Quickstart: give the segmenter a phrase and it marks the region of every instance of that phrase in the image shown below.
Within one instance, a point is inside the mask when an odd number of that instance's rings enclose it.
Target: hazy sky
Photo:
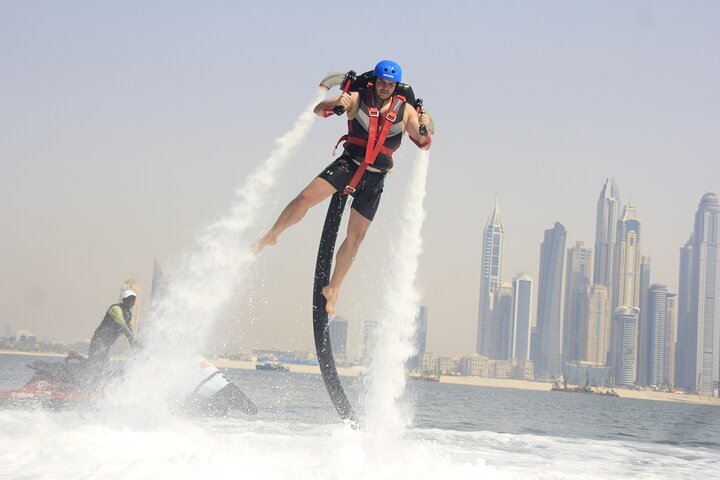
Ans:
[[[542,232],[558,220],[568,229],[568,248],[578,239],[593,246],[596,202],[605,177],[614,176],[624,201],[632,200],[643,223],[643,252],[652,258],[652,282],[677,287],[678,250],[689,237],[698,201],[709,189],[720,190],[720,29],[720,3],[710,1],[354,2],[352,6],[323,2],[104,2],[6,0],[0,3],[0,334],[6,325],[64,339],[89,338],[126,277],[134,275],[149,293],[154,258],[167,265],[193,246],[194,237],[227,209],[239,184],[271,151],[274,139],[289,129],[311,99],[319,80],[329,71],[368,70],[382,57],[395,60],[437,121],[425,204],[427,215],[418,283],[429,311],[428,351],[447,354],[474,351],[478,301],[481,234],[497,193],[506,231],[505,279],[525,270],[537,279]],[[239,294],[231,311],[213,327],[241,347],[311,348],[312,274],[325,205],[319,207],[259,259],[250,290]],[[351,340],[357,344],[361,320],[371,313],[383,294],[379,273],[388,260],[386,244],[397,228],[397,218],[416,148],[407,141],[389,178],[380,210],[341,295],[338,312],[351,321]],[[278,180],[274,203],[267,206],[267,223],[330,159],[329,150],[346,127],[340,118],[317,120],[303,148]]]

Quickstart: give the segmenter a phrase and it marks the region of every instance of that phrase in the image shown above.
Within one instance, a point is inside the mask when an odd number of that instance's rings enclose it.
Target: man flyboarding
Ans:
[[[354,196],[346,237],[337,252],[335,267],[329,284],[321,290],[326,299],[326,310],[329,316],[335,316],[335,306],[341,285],[351,266],[378,208],[383,189],[384,179],[393,166],[392,154],[400,145],[402,136],[406,131],[415,144],[426,151],[431,146],[431,136],[424,131],[429,126],[432,134],[432,119],[429,114],[407,107],[406,99],[395,91],[402,78],[402,68],[394,61],[384,60],[375,65],[373,81],[353,92],[346,91],[339,96],[320,102],[314,109],[315,114],[322,117],[328,116],[327,111],[346,112],[348,120],[348,134],[340,140],[345,140],[343,154],[326,168],[285,207],[273,226],[253,247],[253,252],[257,254],[267,246],[276,244],[278,238],[286,229],[300,221],[311,208],[337,192]]]

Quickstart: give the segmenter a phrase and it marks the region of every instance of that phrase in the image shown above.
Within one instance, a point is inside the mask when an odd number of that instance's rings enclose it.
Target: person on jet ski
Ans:
[[[121,303],[115,304],[109,307],[102,321],[95,331],[90,344],[89,351],[88,362],[94,365],[98,368],[104,368],[107,364],[109,359],[110,349],[122,333],[127,339],[131,346],[135,347],[140,346],[133,333],[132,310],[135,304],[137,296],[133,290],[127,290],[122,293],[121,299]]]

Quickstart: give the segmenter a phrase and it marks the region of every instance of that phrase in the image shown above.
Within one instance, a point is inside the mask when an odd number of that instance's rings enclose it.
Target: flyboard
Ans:
[[[357,417],[347,397],[340,381],[332,351],[329,329],[329,317],[326,311],[326,300],[321,290],[329,283],[337,235],[347,201],[348,195],[347,190],[332,195],[326,216],[320,240],[314,277],[313,300],[313,328],[317,357],[323,380],[332,402],[342,420],[357,423]],[[367,87],[374,77],[373,70],[359,76],[353,71],[348,71],[341,83],[344,92],[352,92]],[[408,84],[398,83],[394,93],[404,96],[406,102],[418,111],[422,111],[423,99],[416,99],[412,89]],[[342,115],[344,111],[343,107],[338,106],[326,110],[325,117],[333,115]],[[338,74],[330,74],[320,85],[335,86],[338,82],[328,82],[329,79],[337,78]],[[423,136],[427,135],[426,125],[420,125],[420,132]]]

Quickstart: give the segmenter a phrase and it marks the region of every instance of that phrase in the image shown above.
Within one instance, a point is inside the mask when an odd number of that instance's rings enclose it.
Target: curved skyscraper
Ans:
[[[563,267],[564,263],[566,238],[566,230],[562,224],[556,222],[554,227],[545,231],[544,240],[541,245],[540,266],[540,274],[538,286],[536,341],[531,348],[536,371],[541,376],[554,377],[562,373],[562,291],[564,271]]]

